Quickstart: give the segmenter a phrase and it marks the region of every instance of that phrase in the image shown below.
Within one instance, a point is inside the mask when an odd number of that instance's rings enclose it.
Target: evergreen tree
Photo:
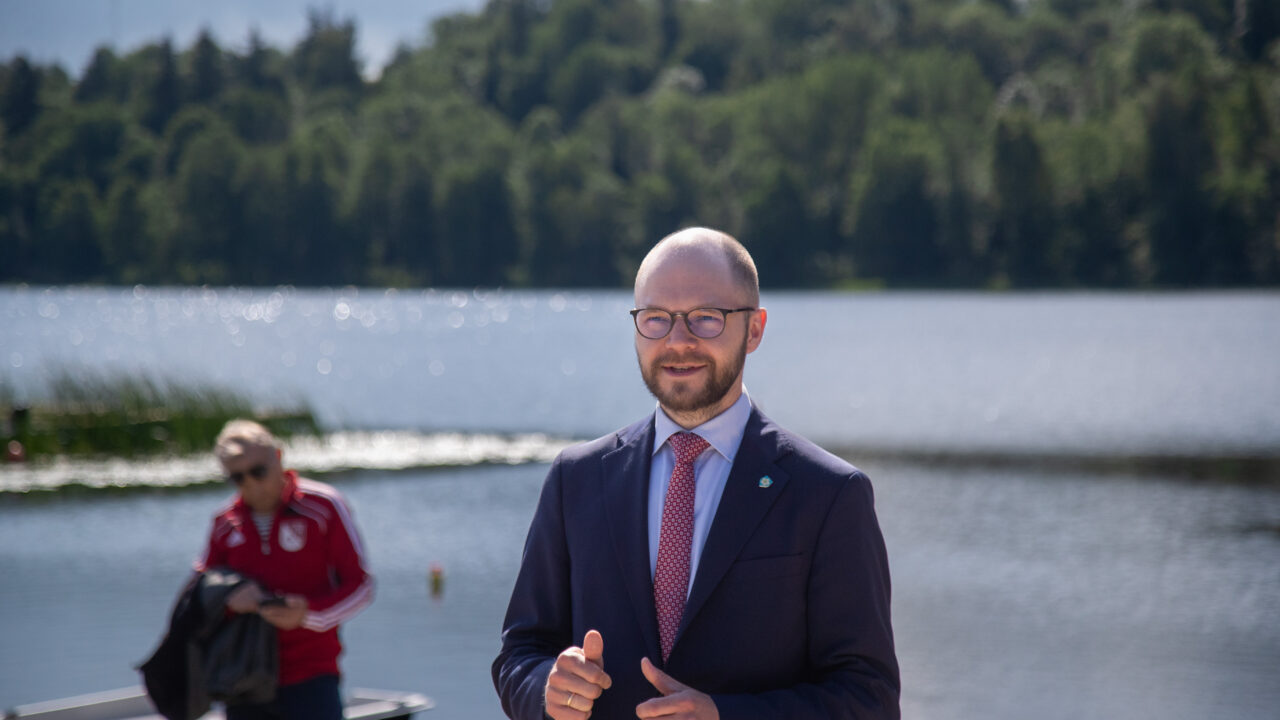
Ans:
[[[853,267],[859,277],[906,285],[923,285],[943,274],[948,262],[941,242],[941,206],[936,191],[941,152],[937,136],[920,122],[899,120],[890,121],[870,139],[866,161],[853,185]]]
[[[125,176],[113,184],[103,207],[101,242],[103,260],[114,281],[129,284],[150,280],[147,265],[155,250],[150,233],[140,185],[136,179]]]
[[[98,47],[76,87],[72,98],[78,103],[83,103],[107,100],[119,102],[127,97],[126,89],[121,86],[119,60],[108,46]]]
[[[402,160],[403,165],[393,192],[391,245],[388,249],[388,263],[393,266],[403,266],[408,276],[425,284],[435,282],[439,253],[437,249],[439,238],[436,221],[434,181],[428,164],[415,153],[409,153]]]
[[[284,74],[282,69],[283,59],[278,52],[268,48],[256,30],[250,33],[248,50],[244,56],[232,59],[233,75],[236,83],[252,90],[283,98],[286,92]]]
[[[355,23],[350,20],[339,23],[328,13],[314,10],[310,12],[308,33],[295,49],[292,58],[295,74],[304,89],[314,93],[331,90],[347,93],[357,97],[363,88],[363,81],[355,54]]]
[[[142,94],[141,123],[155,135],[162,135],[170,119],[180,110],[182,93],[176,60],[170,41],[166,40],[151,49],[153,77]]]
[[[1015,285],[1036,287],[1054,284],[1060,263],[1051,181],[1031,122],[1026,117],[1003,117],[997,122],[993,154],[993,176],[996,195],[996,218],[991,247],[995,269]]]
[[[443,243],[437,283],[456,286],[500,286],[506,284],[508,267],[517,257],[517,245],[509,191],[500,170],[496,167],[479,165],[470,167],[453,167],[442,179],[440,191],[442,211],[439,218]]]
[[[222,52],[213,39],[209,31],[206,29],[201,32],[191,53],[191,78],[188,84],[190,102],[196,103],[209,103],[216,99],[223,91],[225,80],[224,60]]]
[[[98,231],[95,192],[93,186],[85,180],[55,180],[40,190],[33,262],[28,268],[30,275],[23,279],[38,282],[86,282],[102,279],[104,274],[103,261]]]
[[[19,136],[35,121],[40,112],[40,100],[41,78],[36,69],[32,67],[25,57],[19,56],[10,62],[4,77],[3,91],[0,95],[0,119],[3,123],[6,134],[11,137]]]
[[[1265,51],[1276,39],[1280,38],[1280,4],[1269,0],[1240,0],[1233,3],[1237,13],[1234,19],[1234,30],[1244,54],[1249,61],[1256,62],[1263,59]]]

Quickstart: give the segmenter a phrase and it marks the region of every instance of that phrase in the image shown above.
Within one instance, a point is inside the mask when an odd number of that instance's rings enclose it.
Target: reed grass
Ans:
[[[258,408],[245,394],[207,384],[187,384],[126,374],[104,375],[55,371],[48,382],[45,399],[25,404],[16,401],[12,390],[0,385],[0,409],[6,410],[2,441],[18,440],[24,448],[28,459],[61,455],[106,455],[126,457],[166,453],[176,454],[209,451],[219,431],[228,420],[239,417],[256,418],[280,437],[321,432],[311,410],[302,402],[286,408]]]

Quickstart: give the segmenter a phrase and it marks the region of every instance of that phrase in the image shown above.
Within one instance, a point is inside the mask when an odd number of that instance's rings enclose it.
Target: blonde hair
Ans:
[[[227,423],[220,432],[215,442],[214,453],[218,460],[225,463],[244,454],[251,448],[258,447],[276,450],[280,449],[280,443],[270,431],[258,422],[245,419],[233,419]]]

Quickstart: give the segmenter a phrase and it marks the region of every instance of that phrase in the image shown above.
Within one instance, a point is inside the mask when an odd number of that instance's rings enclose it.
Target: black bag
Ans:
[[[230,704],[265,703],[274,699],[277,681],[278,663],[278,651],[275,628],[256,615],[237,615],[223,621],[217,631],[210,636],[204,648],[205,690],[211,698]]]
[[[193,577],[178,597],[171,617],[169,630],[156,652],[140,667],[147,693],[160,714],[169,720],[195,720],[208,710],[213,699],[231,704],[264,703],[274,700],[278,677],[278,650],[275,628],[256,614],[229,615],[225,609],[225,600],[236,587],[250,581],[237,573],[223,569],[211,569]]]
[[[195,574],[179,594],[171,615],[169,629],[153,655],[138,667],[148,696],[158,713],[169,720],[194,720],[207,712],[212,702],[204,690],[202,679],[199,675],[200,649],[192,640],[198,635],[203,622],[203,613],[199,605],[199,595],[196,591],[203,577]]]

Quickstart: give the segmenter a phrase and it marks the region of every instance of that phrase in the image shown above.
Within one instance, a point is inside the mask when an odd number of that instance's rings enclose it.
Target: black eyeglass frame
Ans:
[[[247,476],[251,476],[256,480],[261,480],[267,477],[270,472],[270,467],[265,463],[259,463],[244,471],[236,471],[225,475],[226,480],[236,485],[241,485]]]
[[[683,321],[690,334],[697,338],[709,340],[720,336],[727,327],[727,319],[731,313],[753,311],[760,309],[756,307],[744,307],[731,309],[727,308],[707,307],[701,307],[682,312],[673,312],[660,308],[647,307],[645,308],[636,308],[629,311],[632,317],[637,332],[646,339],[657,340],[665,338],[675,326],[676,318],[683,316]],[[689,321],[689,314],[707,310],[714,310],[720,312],[724,317],[724,322],[719,333],[708,337],[696,333]],[[670,323],[666,332],[657,337],[648,336],[641,330],[639,325],[638,314],[647,311],[665,312],[670,318]]]

